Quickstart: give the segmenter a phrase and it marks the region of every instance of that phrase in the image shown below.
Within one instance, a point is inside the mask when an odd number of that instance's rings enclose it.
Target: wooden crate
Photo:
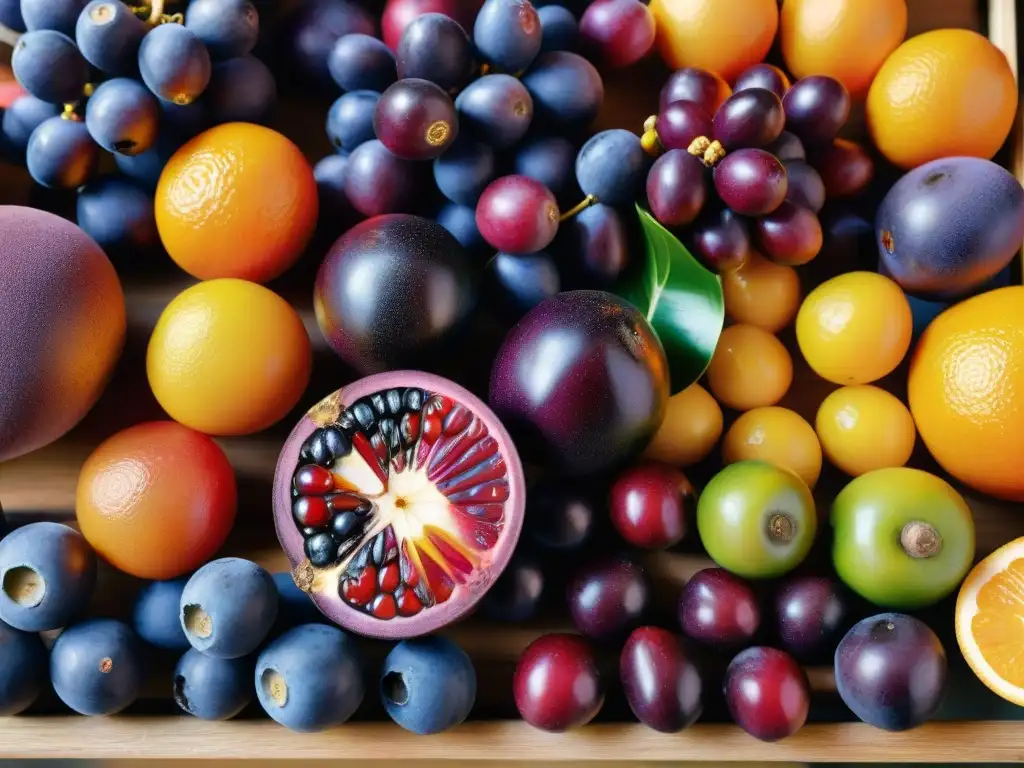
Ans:
[[[952,635],[950,600],[927,614],[949,650],[953,683],[946,703],[934,722],[903,734],[888,734],[854,720],[836,696],[830,667],[808,669],[815,694],[810,723],[794,736],[776,744],[764,744],[743,733],[712,705],[699,723],[676,735],[661,734],[634,722],[613,684],[606,707],[594,724],[567,734],[546,734],[516,719],[509,686],[515,660],[528,643],[544,632],[568,627],[558,617],[511,628],[472,618],[446,631],[474,657],[480,677],[480,696],[471,722],[442,735],[417,738],[386,721],[371,684],[363,707],[350,724],[316,735],[294,734],[263,717],[257,705],[234,722],[209,724],[180,714],[170,700],[170,659],[158,660],[143,698],[123,715],[110,718],[73,717],[51,697],[22,717],[0,719],[0,758],[215,758],[428,761],[610,761],[987,762],[1024,760],[1024,712],[987,692],[962,663]],[[128,346],[108,392],[78,428],[54,445],[0,466],[0,499],[14,525],[44,519],[74,523],[74,491],[79,468],[92,449],[110,434],[140,421],[164,417],[150,393],[145,376],[145,344],[161,309],[190,281],[166,263],[123,265],[128,315]],[[236,469],[240,491],[239,520],[224,553],[252,558],[274,571],[288,568],[273,534],[270,487],[277,454],[290,427],[305,409],[349,380],[349,375],[322,341],[311,312],[311,280],[323,251],[314,248],[294,271],[272,286],[299,308],[315,346],[315,376],[298,409],[277,427],[253,437],[220,440]],[[941,27],[965,27],[987,33],[1017,68],[1017,17],[1014,0],[910,0],[910,35]],[[654,107],[665,72],[654,64],[611,77],[600,125],[638,128]],[[1021,507],[990,500],[962,487],[975,515],[979,558],[1024,532]],[[670,618],[680,584],[709,562],[692,540],[677,551],[648,555],[645,562],[659,584],[660,610]],[[290,98],[282,110],[282,129],[300,143],[314,161],[331,151],[322,133],[326,102]],[[71,201],[33,189],[23,169],[0,166],[0,204],[40,204],[60,210]],[[140,582],[102,567],[93,612],[104,615],[124,615]],[[809,417],[832,387],[814,377],[796,354],[794,387],[783,403]],[[1019,126],[998,159],[1024,180],[1024,149]],[[822,510],[844,481],[826,468],[815,494]],[[387,645],[368,643],[367,678],[372,681]],[[919,446],[912,464],[938,471]],[[885,380],[900,391],[904,369]],[[854,116],[852,134],[862,133],[862,115]]]

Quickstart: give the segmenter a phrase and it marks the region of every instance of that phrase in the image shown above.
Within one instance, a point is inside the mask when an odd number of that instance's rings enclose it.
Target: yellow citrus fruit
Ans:
[[[309,380],[312,363],[311,343],[298,313],[283,299],[263,286],[242,280],[220,279],[200,283],[181,292],[163,311],[150,338],[147,355],[147,369],[150,386],[160,405],[177,421],[199,431],[214,435],[244,435],[260,431],[280,420],[296,405]]]
[[[915,426],[909,410],[897,397],[879,387],[868,385],[842,387],[831,394],[820,404],[816,417],[815,429],[825,455],[829,462],[848,475],[858,476],[877,469],[904,466],[910,458],[915,444]]]
[[[645,451],[645,457],[680,467],[685,467],[696,463],[708,456],[723,432],[723,415],[720,407],[713,397],[699,384],[694,383],[669,399],[666,415],[659,429]]]
[[[755,325],[771,333],[777,333],[788,325],[794,318],[800,305],[801,293],[800,278],[792,267],[777,264],[756,253],[751,253],[747,262],[742,266],[723,275],[723,287],[726,313],[733,321]]]
[[[872,272],[851,272],[830,279],[813,290],[804,300],[797,315],[796,334],[799,347],[807,363],[821,378],[840,384],[865,384],[884,377],[897,367],[908,351],[912,335],[912,312],[906,297],[900,287],[889,278]]]
[[[786,408],[773,406],[752,409],[743,414],[735,421],[726,434],[723,443],[723,464],[729,464],[746,460],[762,460],[796,473],[812,490],[819,478],[822,462],[822,453],[818,438],[810,424],[798,414]]]
[[[906,41],[890,55],[876,75],[868,94],[866,109],[868,128],[877,148],[895,165],[907,170],[943,156],[970,156],[991,159],[1006,140],[1014,122],[1018,100],[1018,91],[1012,70],[1004,53],[979,33],[964,29],[942,29],[924,33]]]
[[[155,217],[162,243],[173,260],[184,270],[199,279],[238,278],[263,283],[280,275],[298,260],[313,233],[318,215],[318,192],[312,169],[300,150],[288,138],[268,128],[248,123],[227,123],[208,130],[185,144],[170,158],[161,175],[155,197]]]
[[[902,42],[907,30],[907,0],[783,0],[780,17],[780,45],[787,67],[798,79],[812,75],[827,75],[839,80],[855,99],[866,95],[874,77],[887,58]]]
[[[960,588],[955,611],[955,631],[961,653],[977,677],[992,691],[1010,702],[1024,706],[1024,585],[1024,538],[1019,538],[1004,545],[977,564],[969,573]]]
[[[793,371],[792,360],[784,345],[772,334],[753,325],[738,324],[726,328],[722,333],[706,374],[707,382],[712,394],[722,405],[740,411],[776,404],[786,394],[792,381]]]
[[[723,0],[652,0],[650,7],[655,19],[657,31],[657,43],[663,60],[672,68],[697,67],[716,73],[730,82],[749,67],[763,60],[772,45],[779,21],[777,0],[729,0],[727,7],[723,7]]]
[[[1024,338],[1024,286],[1011,286],[978,295],[951,307],[932,321],[921,337],[911,359],[908,383],[908,402],[922,440],[939,464],[952,475],[982,492],[1013,501],[1024,501]]]

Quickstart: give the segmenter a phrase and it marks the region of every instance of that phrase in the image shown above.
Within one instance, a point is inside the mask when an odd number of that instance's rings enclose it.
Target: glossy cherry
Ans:
[[[584,639],[575,635],[557,633],[542,636],[529,645],[518,662],[513,679],[513,692],[516,706],[522,717],[534,727],[549,731],[558,732],[585,725],[597,715],[604,703],[604,686],[593,651]]]
[[[679,639],[663,628],[645,626],[637,629],[628,637],[620,657],[620,673],[623,689],[631,710],[639,721],[651,728],[664,732],[676,732],[692,724],[702,712],[702,680],[699,670]]]
[[[695,493],[692,485],[683,473],[667,464],[651,461],[643,461],[622,471],[612,485],[609,502],[612,523],[623,538],[632,545],[648,549],[664,549],[680,541],[685,534],[687,515],[692,512],[695,501]]]
[[[790,655],[780,650],[764,647],[753,647],[741,652],[730,663],[725,676],[724,688],[727,706],[735,722],[753,736],[764,741],[776,741],[794,734],[806,723],[810,702],[810,688],[804,671]]]
[[[649,606],[653,589],[649,577],[642,567],[627,559],[611,558],[593,563],[580,569],[570,581],[567,594],[570,616],[576,628],[584,635],[599,640],[619,639],[640,623]]]
[[[840,639],[848,613],[848,601],[838,582],[819,576],[802,576],[787,580],[777,591],[774,603],[774,616],[776,631],[782,647],[799,659],[808,660],[831,654]]]
[[[680,597],[678,614],[682,630],[689,638],[711,646],[729,648],[749,642],[758,631],[761,618],[759,605],[751,585],[741,578],[721,568],[707,568],[696,573],[685,585]]]

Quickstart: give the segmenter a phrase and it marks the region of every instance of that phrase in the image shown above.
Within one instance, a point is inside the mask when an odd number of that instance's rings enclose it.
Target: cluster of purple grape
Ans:
[[[14,45],[11,69],[27,94],[17,99],[3,115],[0,143],[9,160],[26,163],[31,177],[40,185],[54,189],[78,189],[78,224],[108,251],[151,246],[157,241],[152,194],[166,161],[184,142],[211,126],[233,121],[265,122],[277,99],[276,81],[267,67],[251,54],[259,33],[259,15],[251,0],[195,0],[175,4],[176,14],[164,14],[164,0],[152,0],[152,5],[134,6],[114,0],[0,0],[0,15],[8,27],[23,32]],[[103,149],[111,152],[120,174],[97,178]]]

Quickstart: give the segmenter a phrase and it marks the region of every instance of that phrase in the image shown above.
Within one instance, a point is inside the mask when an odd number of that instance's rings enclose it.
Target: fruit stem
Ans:
[[[582,212],[584,210],[594,204],[599,203],[598,199],[595,195],[589,194],[581,202],[568,211],[562,214],[559,218],[559,222],[563,222]]]
[[[688,153],[700,158],[706,167],[712,168],[726,155],[726,151],[723,145],[717,140],[712,140],[705,136],[699,136],[693,140],[687,149]]]
[[[150,9],[150,14],[147,22],[152,25],[157,25],[160,21],[164,13],[164,0],[153,0]]]
[[[645,121],[643,126],[644,132],[641,137],[641,143],[644,151],[653,156],[657,156],[663,153],[664,149],[656,130],[657,115],[651,115]]]
[[[792,518],[785,514],[781,513],[775,513],[768,519],[767,526],[768,537],[774,542],[781,543],[788,543],[794,538],[796,527],[795,523]]]
[[[942,549],[942,539],[937,529],[930,524],[922,521],[913,521],[908,523],[901,529],[900,542],[905,552],[911,557],[921,559],[938,555]]]

